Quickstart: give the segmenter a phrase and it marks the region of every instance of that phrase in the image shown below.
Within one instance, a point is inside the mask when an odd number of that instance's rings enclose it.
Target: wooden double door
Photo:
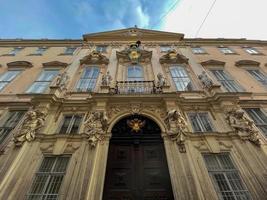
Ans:
[[[162,139],[150,140],[144,140],[140,139],[134,140],[111,140],[109,148],[108,158],[103,196],[103,200],[173,200],[173,195],[164,147]]]

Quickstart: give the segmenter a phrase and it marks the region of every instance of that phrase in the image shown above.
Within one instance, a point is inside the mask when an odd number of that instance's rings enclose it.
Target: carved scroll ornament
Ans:
[[[162,56],[161,55],[160,62],[162,64],[184,64],[182,63],[188,64],[188,58],[187,58],[183,55],[179,54],[175,49],[170,50],[167,54],[166,54]]]
[[[99,52],[95,50],[94,49],[91,53],[80,60],[80,64],[103,64],[107,65],[109,63],[109,59],[105,56]]]

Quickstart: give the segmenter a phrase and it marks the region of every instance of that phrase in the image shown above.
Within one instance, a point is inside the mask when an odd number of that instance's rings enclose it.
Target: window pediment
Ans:
[[[106,66],[109,62],[109,59],[105,56],[99,52],[95,50],[94,49],[91,53],[80,60],[80,64],[106,64]]]
[[[225,63],[225,62],[217,60],[211,60],[213,59],[205,61],[204,61],[200,63],[202,66],[212,66],[210,65],[215,66],[219,65],[222,66],[223,65],[224,67]]]
[[[166,54],[162,56],[161,56],[160,60],[159,60],[161,64],[184,64],[182,63],[188,64],[188,61],[189,59],[183,55],[180,54],[175,50],[174,49],[170,51]]]
[[[235,65],[235,66],[239,66],[237,67],[242,66],[248,65],[253,66],[258,66],[261,64],[259,62],[251,60],[240,60],[236,62]]]
[[[29,68],[33,67],[33,64],[31,62],[25,61],[16,61],[8,63],[7,64],[8,68]]]
[[[66,63],[58,61],[52,61],[50,62],[42,63],[43,67],[47,68],[52,67],[52,68],[56,67],[59,68],[57,67],[66,68],[68,65],[68,63]]]

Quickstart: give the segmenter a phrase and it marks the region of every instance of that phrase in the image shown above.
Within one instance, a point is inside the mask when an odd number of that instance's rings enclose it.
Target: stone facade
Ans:
[[[5,84],[0,93],[0,108],[1,134],[4,134],[5,125],[11,112],[22,111],[26,113],[11,129],[0,144],[0,199],[8,199],[12,200],[23,199],[30,193],[34,178],[45,156],[70,156],[65,175],[60,187],[58,199],[102,200],[109,144],[112,133],[112,127],[121,119],[133,114],[145,116],[156,122],[160,128],[164,143],[173,192],[174,199],[219,199],[218,192],[204,161],[203,154],[213,154],[228,153],[230,156],[251,199],[266,199],[267,191],[267,132],[264,133],[264,122],[260,125],[245,110],[253,108],[267,114],[267,84],[256,79],[248,70],[257,70],[267,75],[267,42],[241,39],[187,39],[181,34],[147,30],[135,28],[85,35],[82,40],[0,40],[0,75],[16,69],[20,72],[16,77],[5,80],[1,77],[0,83]],[[39,94],[27,91],[44,70],[57,70],[58,75],[51,79],[43,80],[49,85]],[[64,116],[73,114],[82,116],[77,132],[73,134],[60,134]],[[212,131],[195,131],[190,113],[207,113],[212,125]],[[172,68],[178,65],[183,68],[187,75],[187,84],[183,91],[178,91],[179,85],[175,84]],[[223,70],[227,72],[235,83],[241,89],[235,92],[227,90],[227,84],[216,77],[212,70]],[[79,82],[88,67],[95,67],[97,75],[91,77],[93,87],[87,88]],[[135,83],[130,81],[127,66],[141,66],[142,74]],[[33,54],[38,47],[47,47],[43,54]],[[219,51],[224,47],[232,49],[233,54],[225,54]],[[16,55],[8,53],[15,47],[22,48]],[[245,50],[252,47],[259,52],[251,55]],[[72,53],[64,53],[66,47],[77,49]],[[191,50],[201,47],[205,52],[195,53]],[[103,52],[97,51],[99,46],[105,47]],[[171,49],[162,52],[162,47]]]

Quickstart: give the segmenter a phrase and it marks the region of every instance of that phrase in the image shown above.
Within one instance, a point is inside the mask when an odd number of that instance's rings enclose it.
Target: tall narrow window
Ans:
[[[66,172],[67,167],[69,160],[70,156],[46,156],[43,160],[39,169],[35,177],[31,187],[30,191],[27,196],[27,200],[57,200],[59,197],[59,191],[64,177]]]
[[[219,154],[204,154],[204,159],[209,173],[211,177],[218,195],[221,200],[247,200],[251,199],[248,191],[243,184],[238,172],[231,160],[229,154],[225,153],[221,153]]]
[[[41,74],[37,79],[26,92],[29,93],[41,93],[45,92],[45,91],[49,86],[55,77],[58,73],[58,70],[44,70]]]
[[[64,118],[63,123],[60,130],[59,134],[77,134],[79,129],[82,118],[82,116],[80,115],[65,115]]]
[[[25,112],[26,111],[11,111],[7,114],[7,118],[1,123],[0,132],[0,144],[4,142],[4,141],[12,130],[14,129],[19,122],[23,116]]]
[[[79,81],[78,82],[77,87],[77,91],[84,92],[90,91],[88,92],[90,92],[94,90],[98,76],[99,76],[99,68],[97,67],[86,67],[84,70],[82,75]]]
[[[227,73],[223,70],[217,69],[219,70],[211,70],[211,71],[214,75],[216,78],[228,92],[242,92],[243,90]]]
[[[260,70],[256,69],[251,69],[247,70],[255,79],[264,85],[267,85],[267,78]]]
[[[0,76],[0,91],[14,79],[21,71],[22,70],[11,70],[6,72]]]
[[[249,108],[245,109],[245,110],[255,123],[255,124],[265,135],[267,138],[267,116],[262,112],[260,108]]]
[[[143,81],[144,79],[143,69],[142,67],[137,65],[132,65],[134,66],[129,66],[127,70],[128,70],[127,73],[127,80],[130,81]]]
[[[177,91],[191,91],[193,89],[192,84],[190,78],[187,73],[183,66],[174,66],[169,68],[171,69],[170,70],[172,78],[176,86]]]
[[[189,113],[188,115],[190,119],[193,129],[194,132],[209,132],[213,131],[213,129],[211,121],[209,118],[208,113],[204,113],[204,112],[202,113]]]

